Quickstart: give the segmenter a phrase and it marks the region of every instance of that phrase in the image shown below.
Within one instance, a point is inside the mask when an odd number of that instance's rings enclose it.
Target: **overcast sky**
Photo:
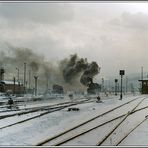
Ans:
[[[47,3],[0,3],[0,50],[4,50],[7,43],[8,44],[19,47],[31,48],[33,50],[45,56],[47,60],[54,62],[58,61],[72,54],[77,53],[81,57],[88,58],[88,61],[96,61],[101,68],[100,76],[119,76],[119,69],[125,69],[127,74],[140,72],[142,65],[147,72],[148,67],[148,2],[142,2],[137,3],[131,2],[125,3],[105,2],[71,2],[59,3],[49,2]]]

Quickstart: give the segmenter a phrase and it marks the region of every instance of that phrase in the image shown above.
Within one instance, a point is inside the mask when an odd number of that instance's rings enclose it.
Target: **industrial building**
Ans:
[[[0,92],[12,94],[20,94],[24,93],[25,88],[24,87],[22,83],[20,82],[16,82],[15,79],[15,77],[13,81],[4,80],[4,75],[5,71],[4,68],[1,68],[0,71]]]
[[[14,83],[13,81],[0,81],[0,92],[8,93],[15,94],[20,94],[24,93],[24,89],[23,85],[17,82]]]

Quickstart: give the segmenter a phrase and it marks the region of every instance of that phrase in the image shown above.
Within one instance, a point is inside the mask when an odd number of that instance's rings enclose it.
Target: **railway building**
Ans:
[[[0,92],[7,93],[18,94],[22,94],[24,92],[24,88],[23,84],[16,82],[14,84],[14,81],[6,81],[2,80],[4,81],[0,81]]]
[[[145,80],[139,80],[141,83],[141,93],[144,94],[148,94],[148,79],[143,79]]]
[[[21,82],[19,81],[15,81],[15,77],[13,81],[8,80],[4,80],[5,69],[2,67],[0,69],[0,92],[7,94],[23,94],[25,90],[25,88]]]

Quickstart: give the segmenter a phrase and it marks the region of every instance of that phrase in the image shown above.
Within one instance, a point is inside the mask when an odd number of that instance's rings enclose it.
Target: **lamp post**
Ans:
[[[119,73],[121,76],[121,86],[120,99],[118,100],[122,100],[122,80],[123,76],[125,73],[125,71],[124,70],[120,70]]]

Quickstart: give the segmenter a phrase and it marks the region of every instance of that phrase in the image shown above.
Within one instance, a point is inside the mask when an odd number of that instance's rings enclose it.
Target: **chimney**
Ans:
[[[1,68],[0,71],[0,81],[3,81],[4,79],[4,75],[5,71],[4,68]]]

